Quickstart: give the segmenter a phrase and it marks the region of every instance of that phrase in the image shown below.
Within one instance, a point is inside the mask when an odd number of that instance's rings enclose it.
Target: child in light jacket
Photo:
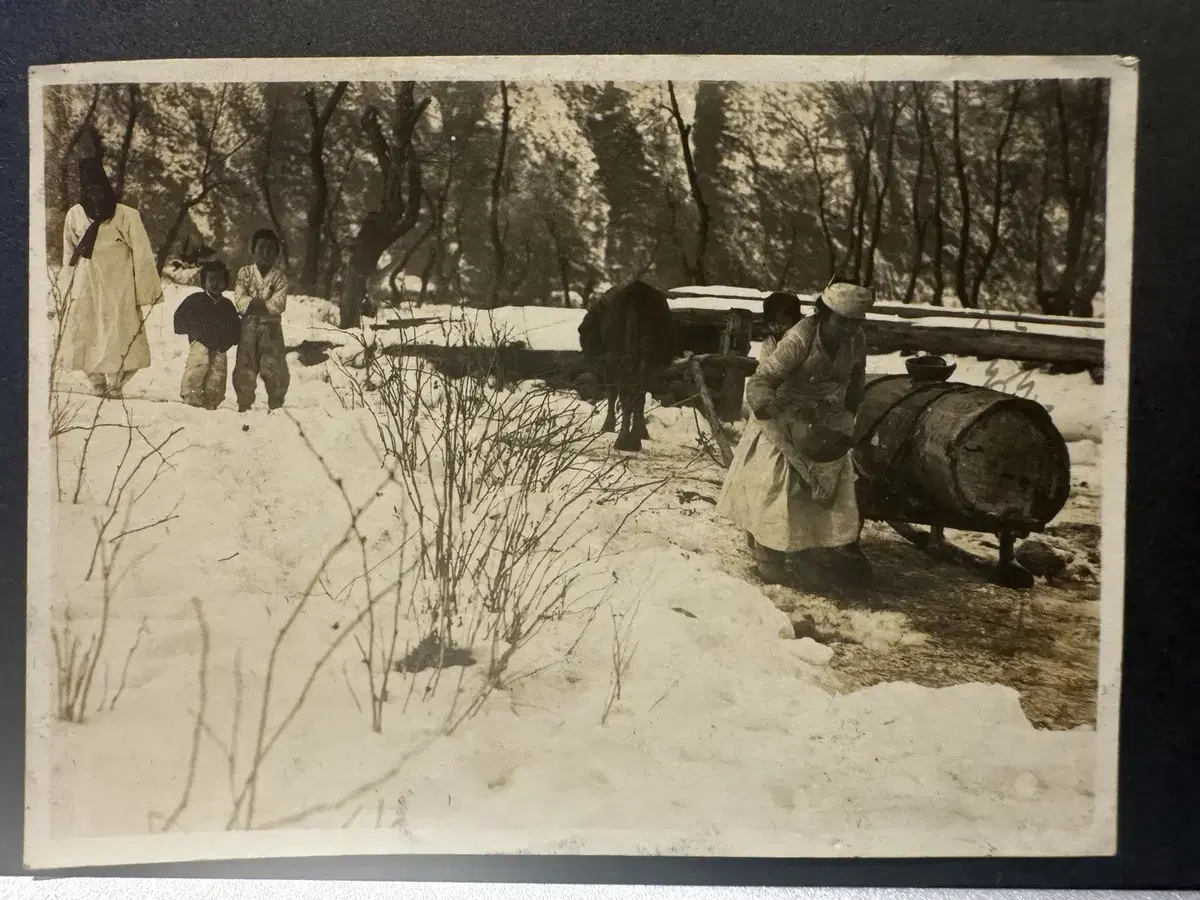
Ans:
[[[234,293],[234,305],[242,317],[241,334],[232,378],[240,412],[245,412],[253,406],[258,378],[262,378],[266,391],[269,410],[277,409],[283,405],[290,382],[290,375],[285,356],[286,350],[280,320],[287,306],[288,280],[277,264],[280,253],[280,240],[274,231],[263,229],[253,234],[250,250],[255,261],[239,270]]]
[[[229,271],[223,263],[216,261],[203,264],[198,279],[203,290],[189,295],[176,310],[174,317],[174,332],[187,336],[190,345],[181,383],[181,398],[186,404],[211,410],[218,408],[225,398],[228,372],[227,355],[230,348],[238,344],[241,336],[241,321],[234,304],[222,293],[228,287]]]

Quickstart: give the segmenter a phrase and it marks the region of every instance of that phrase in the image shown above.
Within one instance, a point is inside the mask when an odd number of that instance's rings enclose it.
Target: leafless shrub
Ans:
[[[211,633],[203,612],[202,604],[198,598],[192,598],[192,604],[197,618],[200,636],[200,644],[198,686],[198,703],[186,777],[180,800],[163,822],[160,830],[166,832],[177,826],[179,819],[187,809],[195,783],[202,738],[205,725],[205,714],[208,702],[208,676],[211,647]]]
[[[631,633],[641,602],[640,595],[631,607],[620,613],[610,604],[610,612],[612,623],[612,636],[611,655],[612,667],[610,688],[600,720],[602,725],[606,724],[614,705],[620,698],[625,679],[638,646],[636,641],[631,640]]]
[[[445,670],[459,662],[458,684],[443,728],[449,733],[479,709],[493,688],[528,674],[509,671],[514,656],[549,624],[574,620],[582,630],[593,621],[604,600],[605,589],[586,585],[619,528],[666,481],[630,486],[628,469],[582,407],[543,385],[516,384],[519,374],[509,367],[512,338],[492,323],[482,328],[465,318],[442,323],[439,347],[469,348],[460,361],[449,352],[433,363],[419,358],[423,350],[405,337],[385,348],[365,343],[354,359],[362,368],[343,368],[346,382],[360,405],[372,412],[380,441],[402,491],[411,527],[405,531],[416,566],[413,608],[422,633],[425,659],[418,664],[406,653],[405,671],[431,670],[421,696],[433,695]],[[589,506],[613,502],[631,492],[642,495],[599,548],[583,547],[574,526]],[[464,650],[485,648],[484,673],[479,689],[467,692]]]
[[[85,638],[77,629],[70,607],[65,611],[63,625],[51,628],[56,666],[56,714],[60,720],[82,724],[86,720],[96,671],[104,654],[112,615],[112,604],[121,584],[138,565],[145,554],[137,555],[128,565],[122,566],[129,537],[157,528],[176,517],[174,511],[146,522],[134,524],[134,513],[142,499],[158,480],[170,458],[163,451],[181,430],[177,428],[134,461],[130,457],[134,433],[149,441],[133,423],[126,408],[126,447],[112,475],[105,503],[95,521],[96,533],[84,581],[98,579],[100,586],[100,614],[95,630]],[[128,670],[144,629],[144,621],[126,658],[120,684],[114,696],[101,696],[97,711],[107,702],[110,710],[114,708],[126,682]],[[157,466],[141,484],[139,478],[152,460]]]

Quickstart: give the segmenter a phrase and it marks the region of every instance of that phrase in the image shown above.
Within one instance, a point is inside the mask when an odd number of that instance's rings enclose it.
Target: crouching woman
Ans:
[[[789,581],[789,563],[802,568],[834,562],[839,572],[865,579],[870,571],[858,547],[860,521],[855,493],[855,476],[850,455],[855,415],[865,381],[866,344],[862,323],[875,298],[871,289],[847,282],[834,282],[818,297],[816,313],[791,327],[748,380],[744,394],[753,413],[735,453],[716,510],[744,530],[754,552],[760,577],[769,584]]]

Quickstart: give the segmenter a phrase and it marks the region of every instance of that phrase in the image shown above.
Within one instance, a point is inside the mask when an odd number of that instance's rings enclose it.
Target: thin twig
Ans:
[[[207,686],[208,668],[211,639],[210,631],[199,598],[192,597],[192,603],[200,629],[201,647],[198,682],[199,706],[196,713],[192,744],[184,788],[178,805],[166,819],[161,829],[164,833],[174,827],[189,805],[196,778],[202,736],[204,732],[207,703]]]

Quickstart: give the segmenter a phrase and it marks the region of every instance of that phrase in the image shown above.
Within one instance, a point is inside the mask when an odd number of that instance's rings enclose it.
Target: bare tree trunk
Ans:
[[[925,177],[926,148],[930,141],[925,115],[920,84],[914,83],[913,88],[915,104],[915,112],[918,135],[918,159],[912,187],[911,213],[913,229],[913,258],[903,300],[906,305],[914,300],[916,286],[923,263],[925,238],[928,226],[928,219],[922,214],[921,203],[922,197],[921,193]]]
[[[570,257],[563,244],[559,230],[548,217],[544,217],[544,221],[555,248],[555,252],[562,289],[562,308],[569,308],[571,287],[570,274]]]
[[[407,277],[407,267],[415,254],[433,234],[436,227],[436,218],[431,218],[430,222],[405,249],[399,260],[393,265],[388,277],[388,282],[393,304],[401,302],[407,296],[407,287],[397,287],[397,279],[401,276]],[[426,200],[431,199],[426,194]]]
[[[327,258],[321,295],[326,301],[331,300],[334,294],[337,274],[342,269],[342,247],[332,231],[328,234],[327,247]]]
[[[303,285],[310,290],[316,287],[321,256],[322,230],[326,220],[326,210],[328,203],[328,185],[323,155],[326,131],[329,123],[348,87],[348,82],[343,81],[338,83],[319,110],[315,89],[311,88],[306,91],[305,96],[311,126],[308,159],[313,185],[307,217],[304,261],[301,279]]]
[[[865,220],[866,206],[870,191],[875,146],[877,138],[879,106],[877,87],[873,83],[869,87],[871,99],[871,116],[868,124],[864,127],[855,112],[855,117],[863,143],[863,155],[857,166],[851,205],[852,214],[849,226],[852,250],[853,270],[852,275],[855,280],[862,280],[865,237]]]
[[[1094,300],[1104,283],[1105,269],[1105,254],[1103,242],[1101,243],[1097,261],[1091,273],[1082,286],[1075,299],[1075,304],[1071,311],[1072,315],[1083,317],[1092,317],[1094,313]]]
[[[1083,115],[1087,118],[1082,147],[1076,147],[1072,137],[1072,122],[1067,107],[1063,84],[1056,82],[1052,88],[1053,98],[1052,110],[1057,124],[1060,180],[1067,211],[1067,223],[1063,267],[1057,290],[1072,315],[1090,315],[1091,298],[1081,303],[1079,282],[1087,244],[1085,235],[1095,214],[1097,171],[1103,164],[1102,154],[1098,154],[1101,144],[1101,126],[1103,114],[1103,88],[1098,82],[1084,87]],[[1078,160],[1079,174],[1074,172]]]
[[[489,223],[494,255],[494,276],[489,301],[490,308],[496,308],[499,304],[501,288],[506,276],[506,259],[504,235],[501,226],[501,195],[507,151],[511,112],[508,84],[502,79],[500,83],[501,99],[501,117],[499,143],[496,165],[492,176],[489,218]]]
[[[988,231],[988,242],[981,261],[975,273],[971,288],[971,308],[978,308],[982,286],[986,279],[999,245],[1001,225],[1003,214],[1012,196],[1012,189],[1005,197],[1005,179],[1006,151],[1025,85],[1019,82],[1012,86],[1009,104],[1004,124],[993,154],[995,177],[992,201],[992,208]]]
[[[417,302],[418,307],[427,300],[430,281],[434,272],[438,271],[438,285],[442,288],[446,287],[446,280],[442,277],[441,266],[445,256],[445,218],[453,182],[455,166],[459,156],[458,151],[450,154],[447,166],[446,176],[436,198],[431,198],[434,245],[420,274],[421,286]]]
[[[1041,169],[1041,179],[1039,199],[1036,216],[1034,259],[1034,296],[1044,313],[1053,314],[1046,304],[1047,293],[1045,285],[1046,247],[1045,249],[1046,212],[1050,197],[1050,167],[1048,159],[1043,158]]]
[[[374,274],[380,255],[414,227],[419,217],[423,192],[421,168],[413,143],[414,129],[430,101],[428,97],[417,103],[414,98],[415,82],[408,81],[396,85],[395,108],[391,125],[392,138],[389,142],[380,125],[378,108],[367,107],[360,122],[372,146],[382,178],[379,205],[367,213],[355,237],[344,277],[340,306],[340,328],[357,328],[363,315],[368,280]]]
[[[933,205],[933,246],[930,256],[932,270],[933,286],[931,305],[939,307],[944,305],[945,282],[944,261],[945,233],[943,186],[943,173],[936,141],[923,95],[918,95],[918,101],[923,121],[924,121],[934,188]]]
[[[876,199],[869,245],[865,259],[865,270],[863,274],[863,285],[871,286],[873,281],[876,252],[882,229],[886,201],[892,180],[894,153],[894,139],[901,105],[902,95],[899,86],[894,86],[887,135],[887,147],[883,162],[882,183],[876,186]]]
[[[955,269],[955,289],[961,304],[965,307],[973,308],[967,268],[971,244],[971,201],[963,149],[961,131],[961,116],[960,83],[955,80],[952,87],[952,149],[961,205],[956,264]]]
[[[827,281],[837,272],[839,260],[838,251],[829,222],[826,198],[827,189],[820,162],[820,156],[816,141],[806,129],[801,129],[800,134],[809,154],[817,190],[817,206],[818,218],[826,248],[828,270],[825,277]]]
[[[70,169],[75,149],[87,128],[91,125],[94,120],[103,85],[97,84],[94,88],[90,102],[83,118],[73,132],[64,149],[59,161],[59,181],[61,192],[59,200],[60,210],[63,216],[69,211],[72,205],[72,192],[69,188],[70,180]]]
[[[328,301],[332,300],[337,276],[343,266],[342,249],[336,225],[336,217],[342,201],[345,182],[344,174],[329,204],[325,226],[323,232],[326,237],[327,253],[321,296]]]
[[[686,265],[689,277],[698,285],[707,285],[706,266],[710,229],[710,209],[703,195],[690,142],[692,126],[684,122],[678,102],[673,81],[668,81],[668,89],[671,105],[671,114],[680,138],[681,149],[688,179],[690,192],[698,213],[696,250],[692,261]]]
[[[122,141],[118,156],[114,178],[114,190],[118,198],[122,198],[124,193],[126,177],[139,110],[139,96],[140,90],[138,84],[129,84],[127,88],[128,100],[128,107]]]
[[[290,256],[287,238],[273,201],[270,183],[270,176],[273,163],[275,129],[280,106],[277,86],[272,85],[267,88],[269,93],[268,112],[261,161],[258,171],[258,184],[270,221],[280,240],[280,252],[285,263],[289,262]],[[316,285],[304,285],[310,289]]]

